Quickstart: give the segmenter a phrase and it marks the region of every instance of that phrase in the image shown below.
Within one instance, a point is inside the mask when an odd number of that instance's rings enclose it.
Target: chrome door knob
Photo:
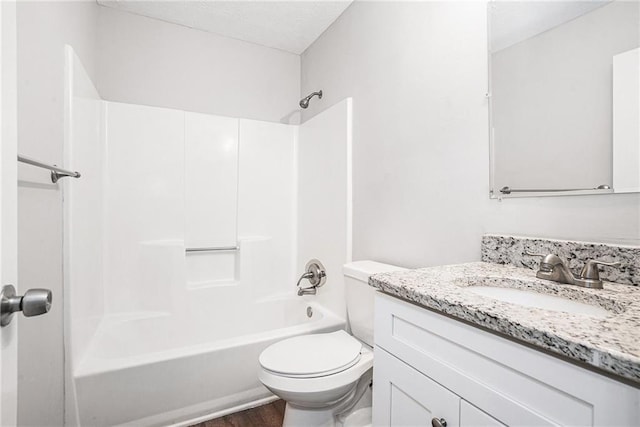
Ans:
[[[447,425],[447,423],[445,419],[443,418],[433,418],[431,421],[431,423],[432,427],[446,427]]]
[[[24,316],[27,317],[37,316],[49,312],[52,302],[52,292],[47,289],[31,289],[26,291],[22,299],[21,307]]]
[[[5,285],[0,293],[0,326],[7,326],[11,321],[15,312],[22,311],[26,317],[31,317],[47,313],[50,310],[52,302],[52,292],[47,289],[31,289],[25,292],[24,296],[17,296],[16,291],[13,285]]]

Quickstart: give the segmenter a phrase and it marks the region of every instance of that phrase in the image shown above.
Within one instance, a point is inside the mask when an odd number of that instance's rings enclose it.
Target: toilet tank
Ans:
[[[357,262],[348,263],[343,266],[343,271],[345,278],[345,285],[346,301],[348,320],[353,336],[372,347],[373,347],[373,316],[375,288],[368,286],[368,280],[371,275],[378,273],[405,270],[404,268],[372,261],[355,261]]]

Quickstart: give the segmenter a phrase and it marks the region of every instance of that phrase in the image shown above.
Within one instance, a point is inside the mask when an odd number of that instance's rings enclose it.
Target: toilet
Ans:
[[[373,274],[384,272],[403,270],[403,268],[371,261],[358,261],[343,265],[348,321],[353,336],[344,331],[297,336],[275,343],[263,351],[259,357],[260,369],[259,377],[264,386],[276,395],[286,401],[286,406],[283,427],[331,427],[335,426],[354,427],[363,427],[371,424],[371,390],[373,367],[373,310],[375,290],[368,285],[368,279]]]

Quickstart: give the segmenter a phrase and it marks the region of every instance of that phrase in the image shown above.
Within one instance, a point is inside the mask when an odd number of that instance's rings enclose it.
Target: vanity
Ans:
[[[525,425],[640,426],[640,289],[635,285],[640,274],[640,247],[627,247],[491,235],[485,235],[482,244],[482,262],[436,267],[373,275],[368,283],[380,291],[376,297],[373,425],[411,426],[430,425],[435,427]],[[622,262],[622,269],[602,269],[603,289],[593,289],[536,278],[539,259],[526,253],[556,253],[576,273],[587,258]]]

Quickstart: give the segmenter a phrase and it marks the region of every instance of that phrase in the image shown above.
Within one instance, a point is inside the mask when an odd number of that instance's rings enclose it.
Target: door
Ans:
[[[373,425],[398,427],[439,426],[456,427],[460,426],[459,419],[460,398],[453,393],[377,346],[375,349],[374,384]]]
[[[16,101],[16,33],[15,2],[11,0],[2,0],[0,4],[0,128],[0,276],[0,285],[12,284],[17,286],[17,142]],[[13,321],[8,325],[0,328],[0,426],[16,426],[17,410],[17,322]]]

